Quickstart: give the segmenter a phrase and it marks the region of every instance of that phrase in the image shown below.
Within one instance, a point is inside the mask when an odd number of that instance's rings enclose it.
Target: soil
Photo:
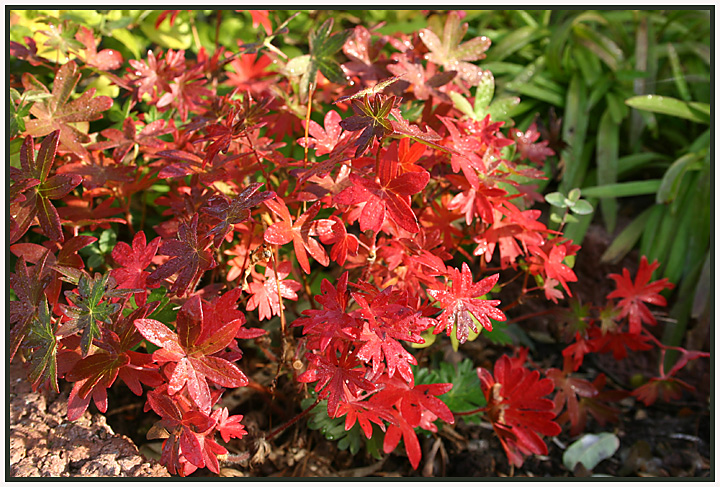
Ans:
[[[694,361],[685,379],[698,390],[670,404],[659,401],[649,408],[629,397],[614,405],[621,410],[619,423],[600,426],[591,419],[584,433],[612,432],[620,439],[620,448],[612,457],[600,463],[591,473],[581,468],[571,472],[562,464],[563,452],[575,439],[566,432],[547,441],[548,455],[528,457],[521,468],[512,468],[489,423],[469,424],[461,418],[453,425],[444,425],[439,432],[421,440],[423,459],[417,471],[411,468],[401,448],[377,461],[362,449],[355,455],[337,448],[337,443],[326,440],[318,431],[308,429],[305,417],[266,443],[261,435],[292,419],[301,409],[292,398],[298,395],[297,383],[281,375],[273,396],[270,391],[276,368],[260,359],[259,348],[249,348],[241,362],[255,386],[226,392],[223,403],[234,414],[242,414],[249,435],[226,445],[231,455],[221,463],[220,477],[583,477],[593,475],[620,477],[692,477],[709,479],[714,476],[711,459],[711,412],[709,399],[712,376],[709,361]],[[145,440],[145,435],[157,418],[142,411],[144,399],[133,395],[123,385],[109,389],[110,410],[104,415],[89,412],[72,424],[65,420],[69,387],[54,395],[31,392],[19,365],[10,368],[11,476],[122,476],[143,477],[168,476],[166,469],[158,464],[162,442]],[[619,273],[624,265],[634,272],[638,257],[631,255],[618,265],[600,264],[600,256],[611,240],[601,226],[591,225],[574,269],[581,279],[570,287],[583,303],[601,302],[614,285],[606,276],[611,272]],[[593,356],[581,369],[590,380],[600,372],[607,374],[609,386],[628,388],[634,379],[628,373],[652,375],[658,356],[640,352],[619,363],[609,355]],[[562,367],[562,341],[557,342],[557,317],[546,314],[523,320],[523,327],[536,345],[530,357],[538,367]],[[488,366],[506,350],[483,341],[482,337],[454,352],[446,339],[445,359],[455,363],[468,356],[477,365]],[[544,300],[529,300],[507,315],[511,318],[549,309]],[[192,476],[215,476],[204,468]]]
[[[24,370],[15,362],[9,369],[9,400],[10,431],[9,450],[10,470],[7,474],[12,477],[169,477],[167,470],[154,460],[148,459],[140,455],[134,443],[126,436],[115,434],[103,415],[86,413],[74,423],[66,420],[68,393],[58,394],[32,392]]]

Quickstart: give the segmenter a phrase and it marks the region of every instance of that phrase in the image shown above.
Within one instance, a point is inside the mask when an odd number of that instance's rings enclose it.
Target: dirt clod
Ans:
[[[13,364],[10,368],[10,476],[18,477],[169,477],[167,470],[155,461],[141,456],[137,448],[127,437],[115,434],[107,424],[104,416],[87,412],[75,422],[66,421],[67,394],[55,394],[32,392],[20,364]]]

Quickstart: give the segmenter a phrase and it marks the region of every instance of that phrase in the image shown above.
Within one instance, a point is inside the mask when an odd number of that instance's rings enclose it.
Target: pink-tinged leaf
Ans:
[[[335,148],[347,143],[350,135],[342,135],[343,130],[340,124],[342,118],[335,110],[329,110],[324,117],[324,129],[318,124],[311,120],[308,127],[309,136],[307,141],[309,148],[315,149],[316,156],[332,153]],[[304,137],[297,139],[297,143],[303,147],[305,147],[306,142]]]
[[[322,220],[318,221],[312,221],[320,209],[320,201],[313,204],[304,214],[297,218],[294,223],[287,207],[282,200],[276,196],[276,200],[269,199],[264,202],[271,210],[280,217],[281,221],[274,224],[267,229],[264,236],[266,242],[276,245],[282,245],[288,243],[292,240],[297,260],[304,272],[310,274],[310,267],[307,252],[322,265],[326,266],[330,263],[326,252],[318,242],[310,236],[319,235],[319,229],[330,229],[331,221],[327,220],[325,225]]]
[[[278,295],[278,287],[281,295],[284,299],[298,300],[296,292],[301,289],[301,284],[293,280],[286,279],[292,270],[292,266],[290,262],[285,261],[278,264],[277,275],[280,280],[279,285],[275,278],[275,272],[270,266],[266,267],[264,279],[260,276],[254,273],[254,280],[249,285],[248,293],[253,294],[248,301],[247,308],[248,312],[258,308],[260,320],[270,319],[274,315],[279,315],[280,311],[280,305]]]
[[[205,378],[209,379],[222,386],[231,388],[247,386],[248,380],[244,373],[235,365],[228,361],[217,357],[210,356],[206,356],[199,359],[191,359],[194,368],[199,372],[203,374]]]
[[[112,70],[120,68],[123,62],[122,56],[118,51],[110,49],[104,49],[97,53],[97,44],[94,38],[92,30],[85,26],[81,26],[75,36],[78,41],[85,45],[85,62],[89,65],[96,67],[102,70]]]
[[[216,428],[225,442],[229,442],[231,438],[241,438],[247,434],[244,425],[239,423],[243,419],[243,415],[237,415],[229,416],[228,409],[224,407],[213,411],[212,417],[216,422]]]
[[[150,342],[175,354],[182,355],[184,354],[182,347],[178,343],[178,335],[162,323],[153,319],[146,318],[136,320],[134,323],[140,333]]]
[[[112,98],[105,96],[94,97],[95,89],[91,88],[76,99],[69,101],[72,93],[81,77],[81,74],[74,61],[70,61],[60,67],[56,74],[51,97],[42,99],[34,103],[29,113],[36,118],[26,121],[26,129],[28,134],[34,136],[46,135],[58,129],[60,141],[67,150],[71,150],[85,159],[89,158],[89,153],[82,144],[90,140],[88,136],[80,131],[72,124],[96,120],[102,117],[102,112],[108,110],[113,104]],[[40,86],[45,93],[50,92],[30,74],[24,73],[22,78],[23,84],[27,90]]]
[[[181,224],[178,230],[178,238],[164,241],[160,247],[159,252],[174,257],[159,267],[148,277],[148,281],[153,285],[177,273],[178,275],[170,290],[178,295],[183,295],[190,286],[198,281],[205,271],[213,268],[217,265],[214,259],[212,250],[208,249],[211,243],[207,237],[198,238],[198,225],[199,217],[196,213],[190,222]]]
[[[274,245],[283,245],[293,240],[292,236],[291,227],[284,222],[277,222],[266,229],[264,236],[265,241]]]
[[[49,200],[45,198],[39,197],[37,200],[37,215],[40,226],[48,238],[55,241],[63,241],[64,239],[59,216],[55,207],[51,204]]]
[[[199,343],[197,350],[206,355],[210,355],[222,351],[231,344],[236,337],[240,329],[244,322],[244,319],[236,319],[226,323],[214,330],[211,336]]]
[[[420,29],[420,38],[430,51],[427,57],[430,61],[443,66],[445,70],[456,70],[460,77],[472,85],[476,85],[480,78],[481,69],[467,61],[475,61],[485,58],[485,54],[491,43],[490,39],[484,36],[474,38],[464,43],[461,43],[469,24],[461,24],[459,15],[455,10],[448,13],[441,40],[431,29]]]
[[[194,351],[196,342],[201,333],[203,321],[203,315],[202,302],[199,295],[194,295],[184,303],[177,315],[176,330],[180,346],[187,351]]]
[[[48,199],[59,199],[65,196],[83,181],[82,175],[72,174],[67,175],[63,174],[56,174],[42,183],[38,189],[38,192],[41,197]]]

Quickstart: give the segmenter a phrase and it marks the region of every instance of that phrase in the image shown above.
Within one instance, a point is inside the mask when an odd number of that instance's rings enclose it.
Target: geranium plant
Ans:
[[[433,432],[463,416],[481,414],[492,423],[512,465],[522,465],[524,455],[548,452],[542,436],[558,435],[566,419],[578,431],[589,414],[605,420],[596,407],[605,381],[577,382],[571,376],[587,353],[665,347],[644,330],[655,321],[645,304],[665,305],[658,291],[671,285],[665,281],[648,283],[653,266],[644,261],[634,283],[627,274],[613,276],[619,288],[608,296],[614,306],[600,326],[586,321],[572,336],[564,370],[534,371],[524,358],[501,356],[491,369],[477,368],[476,411],[455,411],[443,400],[455,387],[452,381],[419,382],[431,376],[417,351],[447,337],[460,346],[507,320],[506,311],[530,295],[557,302],[571,295],[572,261],[581,248],[546,226],[533,184],[546,177],[543,161],[554,154],[533,126],[521,131],[493,99],[493,75],[479,64],[492,42],[482,35],[465,40],[467,26],[458,12],[445,13],[441,30],[389,35],[361,25],[343,31],[330,19],[311,29],[306,54],[286,55],[281,45],[295,18],[262,11],[216,13],[217,37],[227,16],[251,16],[258,42],[239,42],[232,48],[200,39],[193,12],[167,11],[149,17],[129,15],[125,29],[152,21],[160,33],[185,19],[193,27],[192,47],[151,47],[137,56],[127,35],[113,34],[125,49],[105,49],[107,26],[63,12],[39,15],[30,20],[54,27],[41,45],[34,36],[10,42],[12,61],[27,70],[10,74],[15,131],[11,136],[10,250],[17,259],[10,281],[11,358],[23,356],[33,388],[60,389],[59,378],[72,384],[67,418],[78,419],[93,401],[100,412],[108,410],[107,389],[122,381],[160,418],[147,436],[164,439],[161,461],[174,474],[187,475],[202,467],[216,473],[229,451],[220,443],[247,435],[240,415],[221,405],[224,392],[250,384],[242,351],[258,346],[275,371],[270,390],[290,383],[297,401],[312,398],[305,411],[343,419],[345,432],[357,426],[368,440],[379,434],[385,454],[402,444],[414,469],[423,457],[418,432]],[[674,369],[634,392],[643,401],[672,397],[687,384],[674,377],[679,367],[705,354],[681,350],[683,358]],[[524,282],[519,295],[499,298],[503,286],[517,278]],[[32,14],[15,12],[12,23],[26,23]],[[281,429],[259,435],[269,442]]]

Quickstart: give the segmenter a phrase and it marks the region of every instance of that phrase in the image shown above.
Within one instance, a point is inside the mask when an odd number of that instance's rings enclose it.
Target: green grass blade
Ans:
[[[646,195],[656,193],[661,183],[661,179],[655,179],[651,180],[626,182],[596,186],[581,189],[584,197],[602,198],[615,197],[622,197]]]
[[[570,146],[562,152],[562,158],[565,162],[565,171],[560,190],[565,193],[576,187],[580,187],[585,177],[586,170],[581,163],[589,119],[587,108],[587,89],[580,75],[576,73],[571,79],[567,94],[563,120],[562,137]]]
[[[693,163],[701,161],[701,156],[696,153],[690,153],[684,155],[676,160],[672,164],[665,173],[662,179],[661,184],[657,192],[656,199],[656,203],[668,203],[676,198],[680,189],[684,176],[687,171],[692,169]]]
[[[682,100],[689,102],[691,101],[691,97],[685,77],[681,65],[679,57],[675,48],[671,42],[667,44],[668,55],[673,75],[674,82]]]
[[[696,102],[685,102],[675,98],[656,95],[645,95],[628,98],[625,102],[630,107],[651,112],[666,114],[683,118],[700,123],[710,124],[711,120],[710,109],[710,105],[706,103]]]
[[[641,239],[639,251],[641,256],[643,255],[647,256],[649,254],[650,248],[658,231],[662,219],[667,207],[666,205],[658,205],[656,204],[649,208],[650,213]]]
[[[618,178],[621,179],[636,170],[652,166],[656,164],[665,162],[669,159],[661,154],[654,152],[644,152],[642,153],[637,153],[624,156],[618,159]]]
[[[493,62],[501,61],[538,39],[549,36],[549,32],[545,29],[538,29],[537,27],[527,25],[514,30],[503,38],[499,43],[487,51],[487,60]]]
[[[622,230],[608,247],[601,257],[601,262],[608,263],[618,263],[623,257],[629,253],[638,242],[646,229],[646,225],[649,219],[653,206],[645,210],[639,215],[629,224]]]
[[[605,186],[613,184],[617,182],[617,166],[619,146],[619,132],[620,126],[613,119],[612,113],[609,106],[601,117],[598,130],[596,150],[597,172],[598,186]],[[600,204],[602,215],[609,233],[613,232],[616,224],[618,208],[616,197],[607,197],[600,200]],[[586,196],[588,194],[583,191]]]

